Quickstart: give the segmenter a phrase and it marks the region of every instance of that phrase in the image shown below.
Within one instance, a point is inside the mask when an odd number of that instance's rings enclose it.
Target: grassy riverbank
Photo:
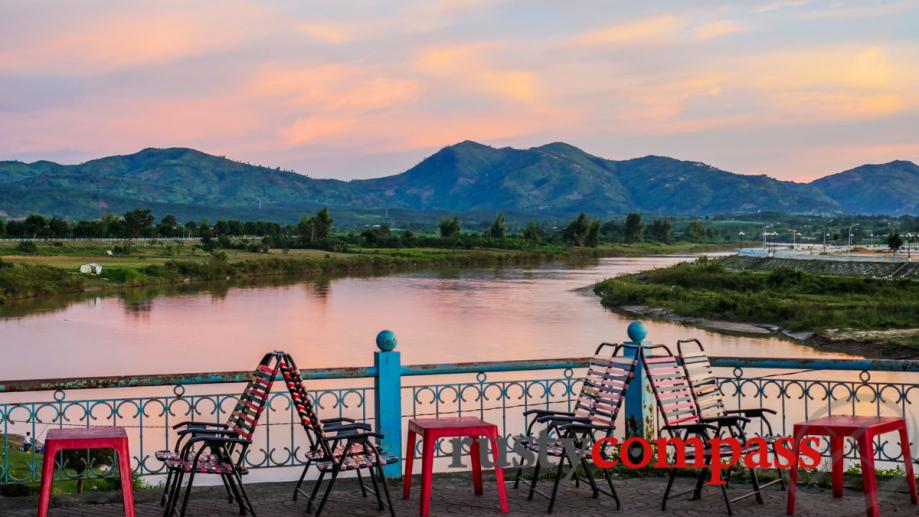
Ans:
[[[234,250],[225,250],[209,253],[196,246],[179,247],[159,244],[135,246],[128,255],[110,255],[104,246],[82,245],[57,246],[41,245],[33,252],[24,253],[10,245],[4,248],[0,264],[0,304],[15,300],[66,293],[147,286],[165,286],[192,282],[233,280],[276,276],[305,277],[327,274],[361,274],[449,267],[477,267],[530,264],[554,260],[574,260],[613,256],[637,256],[657,254],[688,253],[724,249],[724,245],[679,244],[667,245],[643,243],[632,245],[608,245],[595,248],[544,246],[523,250],[478,249],[466,250],[452,250],[436,248],[380,248],[356,249],[346,254],[309,249],[273,250],[263,253]],[[91,262],[102,264],[103,270],[101,277],[79,274],[79,265]]]
[[[919,353],[919,282],[910,280],[820,275],[782,269],[770,272],[729,272],[720,260],[700,260],[666,268],[605,280],[594,287],[604,305],[613,308],[628,308],[659,309],[658,315],[758,323],[776,325],[788,331],[804,331],[815,334],[807,338],[808,342],[854,353],[912,355]]]

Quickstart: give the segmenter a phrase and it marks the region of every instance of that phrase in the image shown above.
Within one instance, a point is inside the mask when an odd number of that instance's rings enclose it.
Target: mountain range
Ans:
[[[0,161],[0,215],[17,218],[32,212],[74,218],[90,218],[140,207],[152,208],[157,216],[170,212],[178,215],[292,220],[300,213],[322,206],[353,210],[392,209],[454,213],[504,211],[540,217],[558,217],[581,211],[604,217],[632,212],[686,215],[772,211],[808,214],[862,213],[895,215],[919,213],[919,165],[906,161],[861,166],[805,184],[779,180],[763,175],[746,175],[725,171],[703,163],[652,155],[620,161],[597,157],[565,143],[553,143],[528,149],[496,148],[469,141],[443,148],[403,173],[366,180],[314,179],[301,174],[242,163],[187,148],[146,149],[131,155],[105,157],[76,165],[64,165],[48,161]]]

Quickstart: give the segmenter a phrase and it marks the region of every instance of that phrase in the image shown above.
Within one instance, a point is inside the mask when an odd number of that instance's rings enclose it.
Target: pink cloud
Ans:
[[[200,8],[173,9],[168,5],[151,4],[147,8],[136,10],[114,8],[113,12],[100,16],[91,16],[79,13],[43,30],[27,33],[13,45],[0,46],[0,71],[19,74],[30,73],[70,73],[78,75],[96,73],[126,67],[139,67],[236,48],[265,32],[258,28],[268,19],[265,12],[245,4],[235,2],[232,6],[217,11]]]

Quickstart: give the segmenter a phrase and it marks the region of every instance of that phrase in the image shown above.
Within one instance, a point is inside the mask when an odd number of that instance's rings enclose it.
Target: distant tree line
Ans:
[[[174,215],[166,215],[157,222],[149,209],[138,209],[129,211],[120,216],[107,214],[98,219],[89,221],[83,220],[72,222],[58,217],[48,218],[34,213],[22,220],[0,221],[0,235],[10,238],[47,239],[76,238],[115,238],[119,239],[201,237],[207,234],[220,235],[240,235],[263,236],[281,234],[284,228],[277,223],[266,221],[219,220],[212,224],[205,218],[199,221],[190,220],[181,224]]]
[[[333,232],[334,220],[328,208],[323,208],[314,215],[304,215],[297,224],[283,225],[268,221],[218,220],[212,223],[208,219],[180,221],[173,215],[165,215],[157,221],[149,208],[132,210],[120,215],[105,215],[95,220],[70,221],[57,217],[47,218],[36,213],[21,220],[0,221],[0,235],[8,238],[49,240],[69,238],[87,239],[98,238],[126,239],[125,248],[130,248],[126,240],[191,238],[200,239],[201,246],[208,250],[237,248],[264,252],[271,248],[313,248],[344,251],[351,247],[433,247],[456,248],[490,247],[508,249],[521,249],[541,245],[566,245],[580,247],[595,247],[604,243],[675,242],[672,220],[663,217],[655,218],[645,225],[641,214],[633,213],[622,218],[603,221],[582,213],[562,226],[531,221],[515,229],[510,229],[503,213],[498,213],[493,221],[482,232],[464,231],[459,217],[445,218],[438,223],[436,233],[414,232],[408,229],[396,230],[386,224],[369,226],[361,230]],[[697,242],[711,241],[719,239],[717,228],[693,220],[680,235],[680,239]]]
[[[662,217],[653,219],[646,226],[640,213],[629,214],[621,219],[614,219],[603,222],[582,212],[564,226],[553,226],[533,221],[529,222],[518,231],[509,230],[503,213],[499,213],[494,220],[483,232],[463,231],[461,221],[456,217],[442,219],[438,226],[439,233],[435,235],[420,234],[407,230],[395,231],[388,224],[376,225],[359,233],[354,232],[340,237],[349,244],[371,247],[456,247],[460,248],[489,247],[512,249],[531,247],[535,245],[550,244],[580,247],[595,247],[605,243],[635,243],[644,242],[671,243],[681,240],[695,242],[714,242],[723,240],[717,229],[700,222],[693,222],[676,238],[671,219]]]

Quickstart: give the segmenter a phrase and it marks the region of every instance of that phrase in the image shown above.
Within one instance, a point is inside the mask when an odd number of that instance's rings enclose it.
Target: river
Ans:
[[[397,333],[403,364],[588,356],[601,341],[622,341],[630,318],[605,309],[587,286],[611,276],[671,265],[691,258],[682,255],[633,258],[607,258],[584,264],[553,263],[536,266],[407,273],[376,277],[348,277],[274,285],[205,288],[191,292],[99,296],[61,304],[53,309],[27,311],[8,309],[0,313],[0,331],[7,353],[15,359],[0,362],[0,379],[77,377],[235,370],[248,370],[267,350],[282,349],[292,353],[302,368],[369,365],[374,351],[374,335],[383,328]],[[715,355],[794,357],[829,355],[788,340],[771,337],[740,337],[710,332],[670,322],[649,321],[649,340],[672,344],[677,338],[696,337]]]

